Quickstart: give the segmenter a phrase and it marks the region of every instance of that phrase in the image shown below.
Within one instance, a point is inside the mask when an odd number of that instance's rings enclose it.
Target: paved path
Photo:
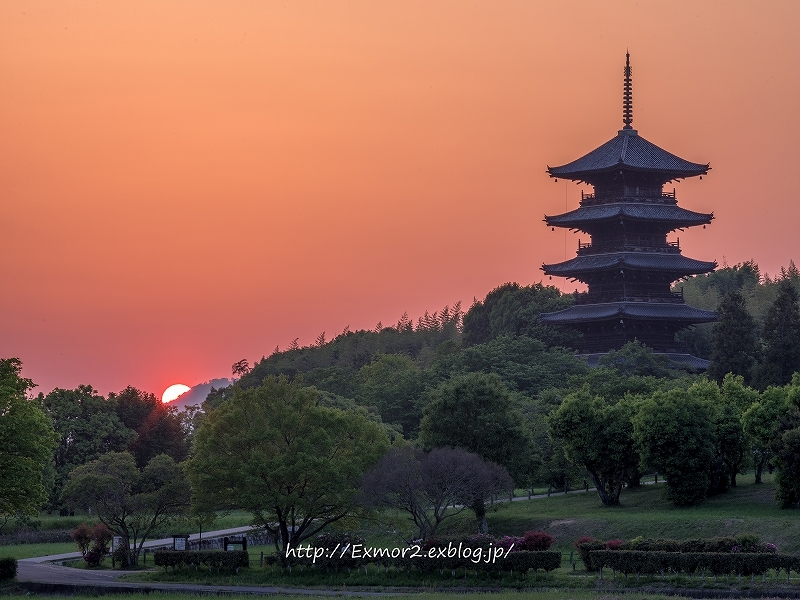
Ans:
[[[393,594],[383,592],[378,592],[339,590],[319,590],[296,588],[245,586],[234,586],[120,581],[118,577],[131,572],[118,570],[93,570],[68,567],[58,563],[82,558],[80,552],[69,553],[24,559],[18,561],[17,581],[32,592],[65,594],[80,593],[99,594],[113,592],[128,593],[138,591],[148,592],[155,591],[207,594],[232,593],[254,595],[361,596],[385,596]],[[249,527],[239,527],[222,530],[212,531],[202,534],[204,539],[215,538],[246,533],[252,529]],[[156,548],[172,545],[172,537],[145,542],[144,548]],[[200,539],[200,534],[192,534],[189,539],[193,541]]]
[[[98,594],[116,591],[120,592],[147,591],[165,591],[213,594],[226,593],[269,595],[279,594],[284,595],[334,596],[379,596],[396,595],[398,593],[340,590],[319,590],[295,588],[243,586],[214,586],[195,584],[178,584],[118,581],[120,576],[130,572],[113,570],[94,570],[66,567],[59,563],[82,558],[80,552],[23,559],[18,560],[18,570],[17,581],[32,591],[48,593],[89,593]],[[247,526],[207,532],[201,535],[207,539],[247,533],[251,528]],[[144,547],[149,549],[172,546],[172,537],[145,542]],[[514,502],[530,500],[526,495],[513,498]],[[531,499],[548,498],[546,493],[533,495]],[[194,541],[200,539],[200,534],[191,534],[189,540]],[[585,493],[586,489],[576,489],[568,493]],[[554,492],[552,496],[564,495],[564,491]],[[589,491],[595,491],[590,486]]]

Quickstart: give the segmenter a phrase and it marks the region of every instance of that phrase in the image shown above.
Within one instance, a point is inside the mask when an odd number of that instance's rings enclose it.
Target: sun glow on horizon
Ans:
[[[182,384],[175,384],[170,386],[163,392],[162,397],[162,402],[167,403],[171,402],[175,400],[181,395],[191,389],[189,386]]]

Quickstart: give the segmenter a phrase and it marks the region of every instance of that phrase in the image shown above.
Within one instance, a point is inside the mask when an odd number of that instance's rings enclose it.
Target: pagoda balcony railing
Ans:
[[[596,188],[594,193],[587,193],[581,192],[581,205],[586,206],[597,204],[605,204],[611,201],[622,201],[649,202],[667,204],[674,204],[677,202],[675,189],[671,192],[665,192],[660,188],[651,188],[632,186],[626,186],[620,188],[605,190],[597,190]]]
[[[620,289],[607,292],[575,292],[573,295],[575,304],[580,305],[606,303],[615,302],[642,302],[684,304],[683,288],[678,292],[664,292],[644,290],[634,290]]]
[[[591,242],[584,243],[579,240],[577,252],[578,256],[601,253],[626,251],[639,252],[660,252],[680,254],[680,240],[668,242],[665,244],[645,244],[636,242],[630,239],[622,238],[614,238],[610,240],[603,240],[600,244],[595,244]]]

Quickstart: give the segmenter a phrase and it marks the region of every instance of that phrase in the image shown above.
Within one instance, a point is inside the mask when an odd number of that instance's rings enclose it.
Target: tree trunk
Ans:
[[[755,484],[762,484],[762,473],[764,466],[766,462],[766,459],[763,455],[759,460],[756,466],[755,477]]]
[[[613,506],[619,504],[619,495],[621,488],[621,481],[617,486],[616,484],[610,494],[605,485],[606,483],[602,477],[595,471],[591,469],[586,469],[595,485],[595,486],[599,496],[604,506]]]

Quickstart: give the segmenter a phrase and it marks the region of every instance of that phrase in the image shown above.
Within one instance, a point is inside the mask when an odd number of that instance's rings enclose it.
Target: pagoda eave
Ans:
[[[687,276],[706,273],[714,270],[717,266],[716,261],[709,262],[696,260],[677,254],[665,252],[619,252],[580,256],[564,262],[553,264],[543,264],[542,269],[546,275],[551,275],[581,279],[581,275],[606,271],[617,270],[644,271],[675,274],[675,279]]]
[[[691,307],[684,304],[677,304],[653,302],[611,302],[598,304],[576,305],[564,310],[551,313],[540,313],[540,317],[543,322],[551,324],[570,325],[578,325],[597,322],[620,320],[627,320],[649,322],[657,321],[674,322],[684,326],[717,321],[716,313]]]
[[[714,218],[713,213],[699,213],[682,208],[672,204],[662,204],[646,202],[633,203],[629,202],[617,202],[590,206],[582,206],[566,213],[550,216],[545,215],[544,221],[548,226],[575,229],[588,232],[584,228],[590,225],[600,224],[620,220],[645,222],[663,225],[666,231],[688,227],[710,224]]]

